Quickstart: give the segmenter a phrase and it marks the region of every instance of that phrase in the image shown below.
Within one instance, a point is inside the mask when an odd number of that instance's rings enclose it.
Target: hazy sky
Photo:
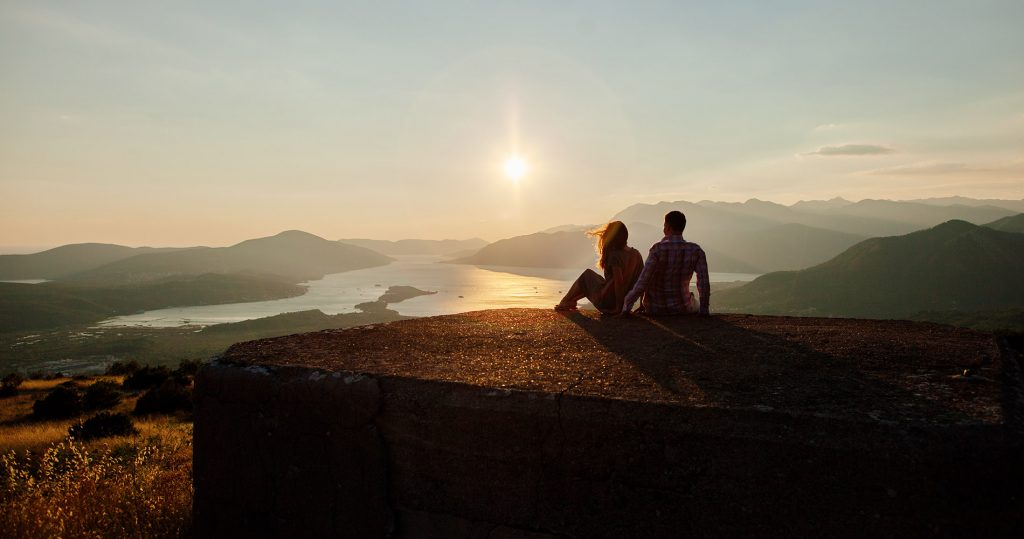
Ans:
[[[1024,3],[1019,0],[803,2],[382,2],[61,2],[0,0],[0,245],[53,245],[83,241],[158,245],[227,244],[296,227],[328,238],[481,237],[492,240],[560,224],[596,222],[637,201],[763,198],[784,203],[813,198],[910,198],[951,195],[1024,198]],[[502,164],[510,154],[523,155],[531,170],[518,184],[503,175]]]

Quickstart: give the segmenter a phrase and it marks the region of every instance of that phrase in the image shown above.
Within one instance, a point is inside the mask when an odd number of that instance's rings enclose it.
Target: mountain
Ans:
[[[865,236],[840,232],[793,223],[772,226],[752,233],[742,233],[736,232],[721,235],[714,244],[714,248],[725,253],[730,253],[740,261],[756,269],[756,274],[768,271],[795,270],[817,265],[828,260],[850,247],[866,239]]]
[[[202,247],[166,252],[141,254],[73,275],[69,280],[99,283],[123,283],[142,282],[180,275],[196,275],[208,273],[231,274],[240,273],[279,277],[293,283],[320,278],[326,274],[385,265],[394,259],[362,247],[330,241],[302,231],[287,231],[270,237],[247,240],[233,246],[216,248]]]
[[[476,251],[489,243],[479,238],[473,238],[465,240],[431,240],[407,239],[394,241],[366,239],[345,239],[337,240],[341,243],[363,247],[387,255],[433,255],[450,256],[467,251]]]
[[[1018,212],[995,206],[958,204],[946,206],[938,206],[911,202],[867,199],[836,209],[831,215],[852,216],[869,219],[875,219],[912,225],[916,229],[933,226],[954,219],[980,224],[989,222]]]
[[[580,231],[562,231],[550,233],[543,232],[503,239],[485,246],[472,255],[448,261],[451,263],[485,265],[531,267],[576,267],[585,268],[593,265],[596,258],[593,240]]]
[[[932,198],[911,200],[906,201],[924,204],[942,206],[960,205],[973,206],[993,206],[1008,209],[1017,212],[1024,212],[1024,199],[1016,200],[992,199],[975,199],[957,196],[950,197]]]
[[[1006,232],[1020,233],[1024,233],[1024,213],[1023,213],[1012,216],[1005,217],[984,225],[989,228]]]
[[[868,237],[903,234],[929,227],[954,219],[980,224],[1017,213],[1009,209],[986,205],[972,206],[965,205],[939,206],[909,202],[882,200],[863,200],[853,203],[838,203],[827,209],[809,209],[806,204],[789,206],[752,199],[742,203],[704,201],[697,203],[681,201],[652,204],[636,204],[620,212],[613,218],[628,222],[639,221],[661,226],[664,214],[673,209],[683,211],[688,217],[686,236],[694,241],[711,244],[719,239],[719,234],[735,230],[758,230],[781,224],[801,224],[812,227]]]
[[[720,292],[712,301],[716,309],[753,313],[885,318],[903,318],[922,311],[974,311],[1024,307],[1024,235],[999,231],[955,219],[929,229],[901,236],[869,239],[854,246],[828,262],[803,270],[767,274],[742,287]]]
[[[540,231],[547,233],[569,231],[578,231],[583,232],[597,227],[598,226],[593,224],[587,225],[565,224],[548,228]]]
[[[111,244],[93,243],[84,243],[80,244],[71,244],[32,254],[10,255],[0,255],[0,279],[6,280],[29,279],[58,279],[141,254],[172,251],[177,250],[172,248],[129,247]]]
[[[840,197],[836,197],[828,200],[810,200],[806,201],[802,200],[791,205],[790,208],[800,211],[805,211],[820,212],[834,210],[854,203]]]

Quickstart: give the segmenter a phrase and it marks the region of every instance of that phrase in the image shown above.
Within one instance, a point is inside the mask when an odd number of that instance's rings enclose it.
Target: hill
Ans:
[[[737,231],[719,236],[713,246],[715,250],[731,254],[741,262],[756,269],[754,272],[761,273],[769,271],[794,270],[816,265],[828,260],[844,250],[867,238],[861,235],[851,234],[793,223],[771,226],[755,232],[741,232]]]
[[[141,254],[174,251],[173,248],[128,247],[119,245],[96,243],[83,243],[66,245],[33,254],[13,255],[0,255],[0,279],[8,280],[25,279],[58,279]]]
[[[957,205],[976,206],[992,206],[1009,209],[1015,212],[1024,212],[1024,199],[1011,200],[999,199],[975,199],[958,196],[944,197],[910,200],[906,202],[914,202],[923,204],[943,206]]]
[[[337,242],[362,247],[387,255],[429,255],[452,256],[465,251],[476,251],[489,243],[479,237],[465,240],[453,240],[449,239],[441,240],[406,239],[394,241],[366,239],[342,239]]]
[[[907,317],[922,311],[972,311],[1005,309],[1024,306],[1024,235],[1003,232],[961,221],[951,221],[929,229],[901,236],[869,239],[854,246],[826,263],[800,271],[778,272],[765,275],[744,286],[718,293],[713,302],[716,309],[753,313],[885,318]]]
[[[485,246],[474,254],[449,261],[450,263],[526,267],[587,267],[593,265],[595,256],[593,240],[580,231],[561,231],[549,233],[542,232],[500,240]]]
[[[635,204],[612,217],[626,222],[640,221],[661,227],[664,214],[673,209],[683,211],[688,217],[687,236],[700,243],[715,243],[721,234],[736,231],[755,231],[782,224],[800,224],[812,227],[863,236],[881,236],[903,234],[955,219],[981,224],[1014,214],[1013,210],[988,205],[972,206],[963,204],[940,206],[912,202],[881,200],[863,200],[852,203],[840,200],[803,202],[788,206],[752,199],[742,203],[704,201],[697,203],[681,201],[652,204]]]
[[[1006,232],[1019,233],[1024,233],[1024,213],[1019,214],[1002,218],[987,224],[985,226],[992,229]]]
[[[179,275],[197,275],[209,273],[230,274],[241,273],[278,277],[291,282],[300,282],[320,278],[327,274],[388,264],[393,259],[365,248],[331,241],[300,231],[286,231],[274,236],[243,241],[233,246],[217,248],[201,247],[169,252],[142,254],[70,276],[70,280],[84,282],[114,284],[144,282]]]
[[[241,275],[204,274],[196,276],[179,276],[133,285],[100,286],[59,282],[35,284],[0,283],[0,327],[4,331],[36,330],[78,324],[91,324],[112,316],[147,310],[179,306],[220,304],[275,299],[300,295],[306,291],[304,287],[270,279]]]

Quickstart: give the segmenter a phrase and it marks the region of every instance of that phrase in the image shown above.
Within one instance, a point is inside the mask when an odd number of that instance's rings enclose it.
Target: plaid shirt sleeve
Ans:
[[[710,294],[710,284],[708,268],[706,257],[704,250],[697,248],[697,260],[695,268],[695,272],[697,277],[697,286],[700,298],[700,314],[709,314]]]

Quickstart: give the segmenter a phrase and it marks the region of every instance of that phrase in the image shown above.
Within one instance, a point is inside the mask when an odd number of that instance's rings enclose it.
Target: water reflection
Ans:
[[[390,285],[408,285],[438,293],[417,297],[389,306],[402,314],[412,316],[429,316],[495,308],[522,307],[550,308],[558,301],[582,269],[481,267],[440,263],[440,258],[433,256],[403,256],[391,265],[330,275],[308,283],[308,293],[298,297],[269,301],[163,309],[109,319],[101,324],[111,326],[173,327],[188,324],[206,325],[238,321],[303,310],[318,309],[328,314],[355,312],[355,304],[377,299]],[[712,281],[752,280],[757,275],[735,274],[711,274]]]

